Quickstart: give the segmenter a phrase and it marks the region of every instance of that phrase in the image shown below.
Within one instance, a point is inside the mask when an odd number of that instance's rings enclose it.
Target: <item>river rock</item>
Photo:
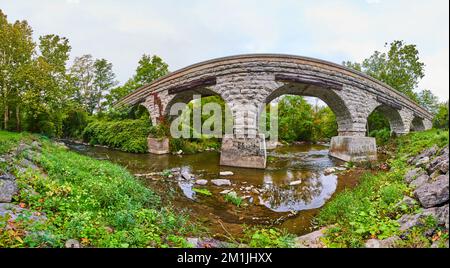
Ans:
[[[9,173],[4,173],[6,174],[1,174],[0,176],[0,180],[14,180],[16,179],[15,176]]]
[[[209,182],[207,180],[203,179],[199,179],[195,181],[195,184],[201,185],[205,185]]]
[[[321,240],[324,235],[326,228],[321,229],[313,232],[299,237],[295,238],[295,242],[294,247],[299,248],[321,248],[325,247]]]
[[[227,179],[215,179],[211,180],[212,183],[217,186],[229,186],[231,185],[231,181]]]
[[[181,174],[182,178],[186,179],[184,180],[189,180],[193,179],[191,174],[186,171],[182,171]]]
[[[405,197],[394,206],[397,207],[402,207],[404,205],[408,208],[413,208],[417,203],[418,202],[414,199],[408,196],[403,196]]]
[[[415,165],[418,166],[425,166],[426,164],[430,162],[430,158],[427,156],[425,157],[424,157],[415,162]]]
[[[15,180],[2,180],[4,179],[0,180],[0,203],[8,203],[12,201],[13,196],[17,194],[18,190],[17,183]]]
[[[66,241],[65,246],[67,248],[81,248],[81,245],[79,241],[74,239],[70,239]]]
[[[37,151],[41,151],[42,147],[41,149],[41,144],[37,141],[33,141],[31,144],[32,149]]]
[[[410,183],[418,177],[427,173],[422,169],[420,168],[415,168],[410,170],[405,174],[404,178],[405,182],[409,184]]]
[[[45,215],[46,214],[31,211],[14,204],[10,203],[0,203],[0,217],[5,217],[6,215],[10,215],[10,220],[14,220],[18,217],[20,216],[33,221],[44,221],[47,219]]]
[[[16,152],[15,150],[16,155],[18,155],[22,153],[23,151],[30,150],[32,147],[29,145],[24,143],[20,143],[16,148]]]
[[[294,186],[298,185],[302,183],[302,180],[295,180],[297,181],[293,181],[289,183],[290,186]]]
[[[425,209],[420,212],[416,214],[406,214],[401,217],[397,221],[400,225],[399,231],[405,231],[410,229],[416,226],[421,226],[424,224],[424,220],[428,217],[431,216],[436,219],[439,225],[444,225],[448,230],[449,218],[449,204],[441,207],[436,207]]]
[[[395,248],[398,241],[402,239],[401,238],[397,236],[393,236],[382,240],[374,239],[370,239],[366,241],[365,246],[367,248]]]
[[[410,184],[411,187],[415,188],[419,187],[424,184],[428,182],[430,178],[427,174],[424,174],[420,176],[413,180]]]
[[[433,180],[434,181],[424,183],[417,188],[414,192],[415,197],[419,200],[423,207],[428,208],[442,204],[449,201],[449,175],[442,175]]]
[[[219,193],[221,194],[225,194],[225,195],[231,192],[233,190],[224,190]]]
[[[328,167],[330,168],[326,168],[324,171],[324,174],[327,175],[334,173],[336,171],[335,168],[331,167]]]
[[[235,174],[231,171],[222,171],[218,174],[220,174],[220,176],[231,176]]]
[[[436,153],[439,149],[437,145],[434,145],[434,146],[425,150],[420,154],[416,156],[411,158],[407,161],[409,163],[407,164],[412,164],[417,165],[418,162],[422,159],[428,157],[428,161],[430,157],[436,154]]]

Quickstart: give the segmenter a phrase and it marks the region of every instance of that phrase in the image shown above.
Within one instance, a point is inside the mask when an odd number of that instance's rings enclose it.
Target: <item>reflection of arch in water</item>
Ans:
[[[316,177],[312,177],[306,180],[299,185],[286,187],[274,185],[270,185],[266,192],[260,197],[260,203],[265,205],[268,208],[274,211],[279,212],[297,211],[318,208],[324,205],[325,203],[335,191],[337,186],[337,175],[321,175]]]

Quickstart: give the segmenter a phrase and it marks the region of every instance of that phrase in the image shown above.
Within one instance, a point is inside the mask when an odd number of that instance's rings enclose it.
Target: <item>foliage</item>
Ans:
[[[351,191],[347,190],[337,194],[335,198],[325,205],[317,217],[318,224],[333,226],[326,232],[325,243],[331,247],[362,247],[366,239],[373,238],[383,239],[399,233],[397,219],[401,214],[405,213],[404,208],[395,205],[406,195],[410,195],[411,191],[402,179],[407,169],[406,159],[412,155],[416,155],[425,149],[435,145],[442,147],[449,143],[448,132],[433,130],[422,132],[416,132],[390,140],[397,149],[396,155],[388,161],[391,168],[389,172],[367,173],[362,177],[359,185]]]
[[[400,92],[417,101],[418,97],[414,90],[417,86],[419,82],[424,76],[424,63],[419,60],[419,53],[415,45],[410,44],[406,44],[402,41],[395,40],[390,44],[387,52],[382,52],[376,51],[368,58],[361,63],[344,62],[343,64],[348,67],[361,71],[389,85]],[[385,47],[388,46],[386,42]]]
[[[201,194],[199,195],[212,196],[212,193],[207,189],[196,188],[192,188],[192,190],[196,193]]]
[[[378,130],[374,130],[369,133],[370,138],[371,137],[375,137],[377,145],[381,145],[386,144],[389,140],[391,136],[391,132],[390,129],[383,128],[383,129]]]
[[[63,120],[63,136],[66,137],[71,138],[75,138],[77,139],[82,138],[83,131],[87,125],[88,123],[88,114],[83,108],[79,107],[70,107],[70,108],[65,114]]]
[[[433,120],[433,127],[443,129],[449,129],[449,109],[448,100],[447,102],[439,104],[437,110],[437,112]]]
[[[294,243],[294,235],[289,234],[285,231],[274,228],[260,228],[254,227],[256,228],[247,229],[245,232],[245,237],[244,242],[248,244],[251,248],[288,248],[293,247]]]
[[[243,201],[244,200],[235,193],[237,192],[229,192],[231,193],[227,193],[224,197],[225,201],[229,202],[233,204],[238,207],[240,207],[242,205]]]
[[[383,130],[385,129],[390,130],[390,124],[387,118],[380,112],[376,109],[376,110],[372,112],[369,116],[367,120],[368,122],[368,130],[369,134],[370,132],[378,130],[378,131]]]
[[[147,152],[147,138],[152,128],[147,119],[127,119],[123,120],[117,121],[97,120],[94,120],[87,125],[83,132],[83,139],[91,144],[98,144],[107,146],[112,148],[116,148],[128,152],[140,153]]]
[[[119,100],[136,89],[161,77],[168,73],[168,65],[159,57],[155,55],[151,56],[144,54],[139,61],[134,76],[127,81],[124,85],[111,89],[110,93],[106,97],[106,104],[110,107]]]
[[[77,239],[86,247],[174,247],[187,245],[184,236],[188,233],[195,232],[195,227],[187,223],[185,214],[173,211],[169,208],[162,205],[159,197],[153,192],[138,181],[124,168],[106,161],[100,161],[60,148],[45,140],[41,140],[43,147],[42,156],[36,161],[48,175],[43,175],[38,171],[29,170],[25,173],[17,173],[20,191],[14,202],[25,208],[35,211],[46,216],[46,220],[41,223],[37,222],[33,224],[24,217],[7,223],[14,228],[14,232],[3,232],[7,219],[0,217],[0,247],[64,247],[64,243],[69,239]],[[0,145],[6,140],[21,138],[19,134],[6,133],[2,131],[0,135]]]
[[[439,100],[440,99],[429,90],[422,90],[418,95],[418,103],[426,109],[432,113],[435,114],[438,112]]]

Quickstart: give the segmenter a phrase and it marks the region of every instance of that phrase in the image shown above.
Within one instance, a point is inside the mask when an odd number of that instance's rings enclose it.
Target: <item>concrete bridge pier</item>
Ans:
[[[334,136],[331,140],[329,151],[329,155],[331,156],[347,162],[353,162],[370,161],[377,160],[377,151],[376,142],[375,138],[371,137],[357,136]]]

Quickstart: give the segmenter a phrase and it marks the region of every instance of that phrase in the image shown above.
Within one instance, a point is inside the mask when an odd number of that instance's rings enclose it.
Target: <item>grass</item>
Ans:
[[[205,189],[196,188],[192,188],[193,191],[199,194],[207,196],[212,196],[212,194],[209,190]]]
[[[6,232],[0,231],[0,247],[63,247],[65,242],[69,239],[77,239],[86,247],[185,247],[187,243],[184,238],[187,234],[196,233],[196,227],[189,223],[186,214],[175,211],[167,204],[162,204],[159,196],[136,179],[124,168],[106,161],[95,160],[64,149],[54,145],[50,141],[41,140],[43,145],[42,156],[36,161],[46,174],[36,171],[29,170],[23,174],[16,173],[20,194],[14,198],[14,203],[47,216],[47,220],[42,223],[32,223],[23,218],[12,222],[5,218],[0,219],[0,229],[6,230],[6,226],[14,225],[14,232]],[[22,134],[10,133],[2,131],[0,135],[0,143],[3,151],[10,149],[22,139]]]
[[[356,188],[338,193],[335,198],[325,205],[316,218],[319,224],[323,226],[332,226],[328,231],[324,241],[328,247],[362,247],[366,239],[373,238],[383,239],[399,233],[397,220],[402,214],[411,213],[417,208],[409,209],[404,207],[394,206],[402,199],[404,195],[411,196],[413,191],[403,182],[403,177],[409,167],[406,162],[408,158],[421,152],[427,148],[437,145],[441,148],[449,143],[448,131],[432,130],[428,131],[413,133],[394,139],[390,145],[396,148],[395,157],[388,160],[391,169],[387,172],[367,173],[362,176],[360,183]]]
[[[294,246],[295,236],[286,232],[286,231],[275,228],[262,228],[254,227],[245,230],[245,234],[244,238],[242,242],[248,245],[253,248],[289,248]]]
[[[231,193],[227,193],[224,197],[225,201],[229,202],[233,204],[238,207],[242,206],[243,200],[241,197],[237,196],[236,192],[229,192]]]

